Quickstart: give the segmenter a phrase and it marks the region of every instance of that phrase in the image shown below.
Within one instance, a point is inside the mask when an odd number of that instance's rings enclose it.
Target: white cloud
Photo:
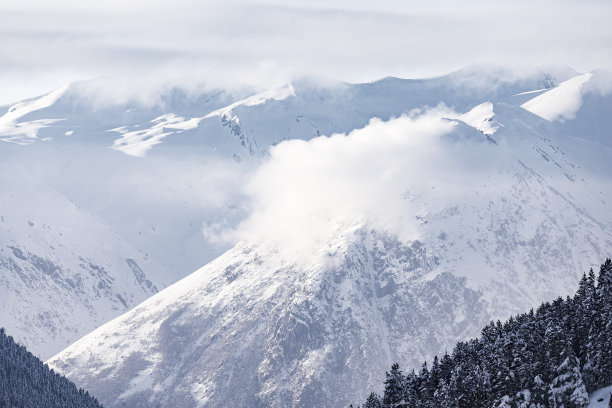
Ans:
[[[363,81],[389,75],[412,77],[446,72],[475,61],[531,64],[567,64],[584,71],[597,67],[612,68],[612,56],[609,51],[612,34],[609,23],[612,4],[602,1],[491,2],[482,0],[417,2],[384,0],[375,3],[363,1],[310,2],[248,1],[120,1],[92,2],[27,0],[0,5],[1,26],[0,47],[3,57],[0,68],[4,93],[0,103],[51,90],[70,80],[110,75],[145,76],[162,80],[190,77],[216,85],[225,86],[241,82],[270,87],[300,75],[318,75],[351,81]]]
[[[248,185],[246,191],[251,203],[250,216],[237,230],[225,235],[229,239],[250,241],[265,240],[282,242],[282,248],[292,260],[301,256],[306,259],[338,235],[363,225],[395,234],[402,240],[419,239],[418,216],[426,216],[426,211],[436,212],[453,200],[448,195],[460,194],[471,186],[471,174],[484,174],[498,158],[484,159],[492,155],[481,150],[492,148],[483,135],[453,120],[445,119],[459,116],[443,106],[425,112],[417,112],[385,122],[375,118],[364,128],[349,133],[318,137],[309,141],[295,140],[284,142],[272,148],[269,161],[260,167]],[[422,201],[421,197],[427,197],[427,205]]]

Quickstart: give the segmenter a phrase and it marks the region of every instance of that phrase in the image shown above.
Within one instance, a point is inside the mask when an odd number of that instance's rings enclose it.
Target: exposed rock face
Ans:
[[[439,262],[418,241],[406,246],[390,236],[360,229],[350,232],[349,241],[338,241],[333,253],[319,252],[319,261],[310,265],[292,264],[280,260],[273,246],[240,245],[205,267],[81,340],[52,361],[52,365],[81,384],[88,384],[108,406],[237,406],[344,406],[380,381],[386,367],[398,356],[408,357],[407,362],[416,365],[427,355],[452,346],[453,341],[475,332],[487,320],[486,308],[478,291],[466,287],[466,279],[445,272],[427,279]]]

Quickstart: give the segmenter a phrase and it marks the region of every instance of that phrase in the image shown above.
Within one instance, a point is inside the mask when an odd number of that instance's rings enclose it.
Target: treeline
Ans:
[[[612,385],[612,261],[608,258],[600,269],[597,278],[592,269],[582,277],[575,297],[559,298],[551,303],[544,303],[535,311],[513,317],[503,324],[498,321],[485,327],[479,339],[458,343],[450,356],[446,354],[441,358],[435,357],[430,364],[424,363],[420,371],[404,375],[396,363],[386,375],[384,394],[380,396],[375,393],[370,394],[362,408],[576,408],[588,406],[588,393],[605,386]]]
[[[0,327],[0,408],[102,408],[97,400],[82,389],[78,389],[72,382],[52,370],[24,347],[16,343],[11,336],[7,336],[4,329]]]

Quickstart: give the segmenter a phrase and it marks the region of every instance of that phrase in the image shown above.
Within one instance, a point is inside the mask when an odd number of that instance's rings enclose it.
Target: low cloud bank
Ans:
[[[427,111],[419,111],[385,122],[373,118],[366,127],[344,134],[318,137],[309,141],[295,140],[284,142],[271,149],[269,160],[258,169],[245,190],[250,200],[250,216],[235,230],[219,234],[226,239],[253,241],[266,240],[279,242],[290,256],[307,258],[341,234],[363,225],[397,235],[402,240],[419,239],[419,217],[426,216],[427,211],[438,211],[448,203],[450,195],[461,194],[471,183],[470,173],[481,174],[493,165],[494,160],[487,161],[482,159],[491,145],[485,141],[482,134],[451,118],[456,118],[457,114],[443,106]]]
[[[234,0],[198,2],[191,0],[121,1],[91,2],[27,0],[0,4],[0,15],[4,17],[0,48],[3,58],[0,64],[1,105],[47,92],[72,81],[108,76],[126,76],[133,81],[148,77],[147,82],[185,81],[188,86],[203,81],[215,88],[251,84],[263,89],[304,76],[322,76],[354,82],[373,80],[384,76],[419,77],[446,73],[473,62],[515,65],[517,61],[527,65],[553,64],[570,65],[583,73],[596,68],[611,69],[612,60],[609,48],[612,37],[609,22],[612,5],[603,0],[591,0],[578,3],[566,0],[495,2],[472,0],[457,2],[441,0],[431,2],[383,0],[373,3],[362,0],[347,2]]]

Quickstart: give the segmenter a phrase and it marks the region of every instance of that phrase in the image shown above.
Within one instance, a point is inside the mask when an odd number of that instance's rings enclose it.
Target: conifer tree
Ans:
[[[406,377],[405,381],[404,400],[408,408],[414,408],[418,407],[419,400],[418,393],[418,379],[413,369]]]
[[[479,339],[458,343],[452,353],[439,360],[435,357],[429,370],[426,361],[418,375],[413,372],[405,378],[395,364],[387,377],[383,407],[434,408],[585,408],[589,403],[587,392],[612,384],[612,261],[608,259],[601,267],[597,278],[592,270],[580,280],[579,289],[573,298],[559,298],[550,303],[544,303],[536,310],[509,319],[506,323],[496,322],[485,326]],[[403,384],[403,390],[399,390],[397,384]]]
[[[386,373],[385,388],[383,402],[385,408],[406,408],[404,397],[405,378],[399,368],[399,363],[394,363],[391,368],[391,372]]]
[[[16,343],[11,336],[7,336],[3,328],[0,328],[0,407],[40,408],[101,408],[100,404],[84,390],[78,389],[74,384],[64,377],[56,373],[22,346]]]
[[[547,383],[543,381],[540,375],[536,375],[533,381],[532,385],[530,389],[531,399],[532,404],[539,408],[547,408],[549,399],[548,388],[549,388]]]
[[[577,408],[586,406],[588,403],[588,394],[583,382],[578,361],[573,352],[572,348],[568,344],[562,354],[564,358],[563,362],[557,367],[556,372],[557,376],[552,380],[550,391],[552,407]]]
[[[380,400],[380,398],[376,393],[372,392],[368,397],[365,404],[364,403],[363,408],[382,408],[383,406]]]
[[[603,386],[612,382],[612,288],[612,260],[608,259],[601,266],[598,277],[597,288],[598,310],[600,318],[600,331],[595,337],[600,349],[599,364],[601,378],[599,384]]]

